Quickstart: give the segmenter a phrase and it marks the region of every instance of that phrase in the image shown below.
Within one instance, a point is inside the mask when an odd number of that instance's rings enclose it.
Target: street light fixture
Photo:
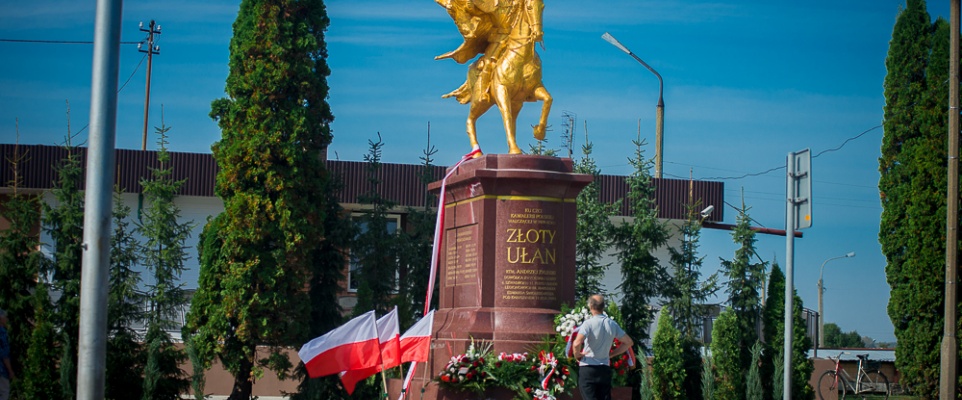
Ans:
[[[623,45],[607,32],[602,35],[603,39],[627,54],[636,60],[656,76],[659,82],[659,97],[656,110],[656,155],[655,178],[662,179],[663,163],[663,140],[664,118],[663,85],[663,80],[660,74],[654,69]]]
[[[818,282],[818,348],[823,348],[824,344],[823,325],[824,325],[823,306],[823,294],[824,290],[823,285],[823,272],[826,263],[832,260],[843,258],[855,257],[856,253],[854,252],[850,252],[844,255],[830,258],[824,261],[820,269],[820,276]]]

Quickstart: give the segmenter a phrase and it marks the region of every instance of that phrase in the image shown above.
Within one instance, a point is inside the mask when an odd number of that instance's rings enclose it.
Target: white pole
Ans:
[[[795,220],[795,168],[795,152],[788,153],[786,183],[786,253],[784,325],[784,367],[783,400],[791,400],[792,366],[793,307],[793,272]]]
[[[97,0],[91,90],[90,129],[85,197],[84,234],[84,247],[81,282],[79,340],[77,374],[77,400],[99,400],[104,398],[107,318],[107,297],[112,201],[112,187],[115,169],[115,145],[120,32],[122,9],[122,0]]]

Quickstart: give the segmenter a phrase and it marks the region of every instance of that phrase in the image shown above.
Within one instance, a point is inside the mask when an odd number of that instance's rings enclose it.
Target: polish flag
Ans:
[[[348,370],[340,373],[340,378],[348,394],[352,394],[355,388],[357,383],[381,371],[400,365],[399,325],[397,315],[397,306],[392,311],[378,319],[377,323],[378,338],[380,350],[380,364],[368,368]]]
[[[400,337],[401,362],[407,362],[411,361],[422,362],[427,362],[433,328],[434,311],[432,310],[419,321],[406,331],[404,335]]]
[[[314,339],[302,346],[298,353],[299,357],[304,363],[310,377],[314,378],[337,373],[345,370],[369,368],[380,363],[378,338],[374,312],[370,311],[319,337]]]

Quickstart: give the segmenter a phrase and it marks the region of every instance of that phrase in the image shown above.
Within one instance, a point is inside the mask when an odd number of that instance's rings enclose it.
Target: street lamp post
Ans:
[[[659,97],[656,110],[656,155],[655,178],[662,179],[663,163],[663,141],[664,119],[663,84],[663,80],[660,74],[607,32],[602,35],[603,39],[627,54],[636,60],[656,76],[659,82]]]
[[[818,348],[824,348],[824,340],[823,327],[824,323],[823,306],[823,272],[826,263],[832,260],[843,258],[855,257],[856,253],[854,252],[850,252],[844,255],[830,258],[824,261],[820,269],[820,276],[818,282]]]

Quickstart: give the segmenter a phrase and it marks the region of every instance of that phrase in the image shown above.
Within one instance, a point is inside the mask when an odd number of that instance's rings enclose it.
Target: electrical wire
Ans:
[[[146,52],[134,70],[127,79],[120,87],[116,93],[120,93],[129,82],[139,69],[143,62],[147,57],[147,56]]]
[[[787,168],[784,166],[775,167],[761,172],[744,174],[740,176],[720,177],[711,177],[701,178],[704,180],[735,180],[764,175],[779,170]],[[838,146],[834,148],[824,150],[812,156],[812,158],[816,158],[825,153],[839,150],[845,146],[849,142],[859,138],[864,135],[872,131],[882,127],[882,125],[878,125],[864,131],[857,135],[849,138],[844,141]]]
[[[54,40],[41,40],[19,39],[6,39],[0,38],[0,42],[25,43],[55,44],[93,44],[93,41],[76,41]],[[126,41],[122,41],[118,44],[127,45],[140,44],[140,41],[134,42]]]
[[[147,54],[145,53],[141,60],[123,84],[119,88],[116,93],[120,93],[130,81],[139,69],[143,62],[147,58]],[[89,127],[89,123],[83,127],[74,134],[75,136],[81,133]]]

